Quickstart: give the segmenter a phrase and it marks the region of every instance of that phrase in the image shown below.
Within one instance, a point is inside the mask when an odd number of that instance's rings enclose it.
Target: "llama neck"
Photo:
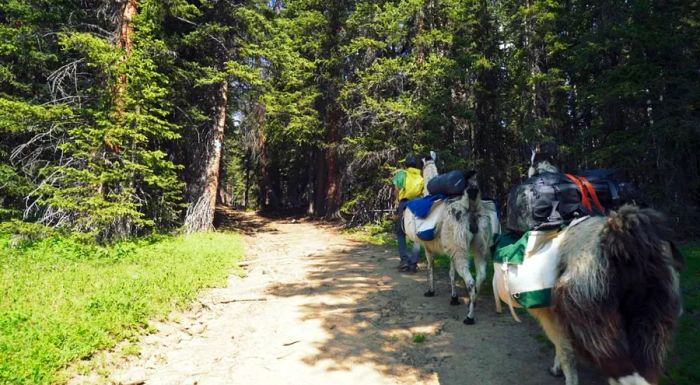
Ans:
[[[480,210],[481,206],[481,196],[479,192],[474,200],[468,200],[468,207],[470,212],[477,212]]]
[[[476,212],[480,210],[481,204],[481,195],[480,191],[476,196],[474,200],[470,199],[466,191],[462,194],[460,201],[465,208],[467,208],[469,212]]]

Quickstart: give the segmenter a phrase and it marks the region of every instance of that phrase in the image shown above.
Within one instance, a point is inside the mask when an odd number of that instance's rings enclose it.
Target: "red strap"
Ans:
[[[572,182],[576,184],[579,190],[581,191],[582,203],[584,206],[589,212],[592,211],[592,206],[590,201],[586,192],[586,188],[584,187],[582,182],[575,176],[571,174],[565,174]]]
[[[588,180],[585,176],[581,176],[579,177],[581,181],[586,188],[590,196],[601,214],[605,214],[605,210],[598,198],[595,188]]]

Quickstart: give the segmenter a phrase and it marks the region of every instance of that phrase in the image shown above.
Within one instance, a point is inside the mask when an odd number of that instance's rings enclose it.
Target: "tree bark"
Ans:
[[[326,197],[325,194],[327,190],[326,180],[327,176],[326,167],[326,150],[320,149],[314,153],[314,168],[315,178],[313,188],[313,198],[307,214],[314,216],[322,216],[325,212]]]
[[[319,111],[323,117],[323,121],[325,128],[325,147],[316,162],[317,167],[316,171],[317,175],[315,186],[315,214],[330,219],[339,218],[340,198],[340,183],[338,147],[342,138],[340,128],[342,113],[338,100],[343,77],[343,57],[340,53],[340,35],[343,25],[345,11],[340,3],[332,3],[329,7],[328,25],[327,29],[328,37],[323,46],[323,57],[327,59],[326,67],[321,71],[324,75],[319,78],[319,86],[323,93],[322,101],[320,105]]]
[[[137,0],[127,0],[124,5],[119,17],[119,23],[117,31],[117,46],[123,51],[121,61],[122,63],[126,62],[130,57],[133,45],[133,36],[134,32],[133,23],[133,19],[137,12]],[[114,103],[117,114],[123,113],[124,107],[124,94],[126,90],[127,82],[127,75],[123,72],[118,74],[115,89]],[[106,144],[109,150],[108,142],[106,138]]]
[[[217,199],[217,204],[226,205],[231,205],[232,198],[231,187],[229,183],[228,185],[228,180],[226,164],[226,158],[227,154],[225,152],[226,148],[224,147],[222,150],[221,159],[219,163],[219,179]]]
[[[212,137],[210,141],[210,158],[205,172],[206,184],[205,193],[209,198],[209,204],[208,208],[212,221],[216,203],[216,193],[218,189],[219,181],[219,174],[225,126],[228,98],[228,81],[224,80],[220,85],[219,89],[216,116],[212,132]]]
[[[127,0],[120,11],[117,19],[116,40],[117,47],[122,50],[121,65],[125,66],[130,57],[133,45],[133,35],[134,31],[133,20],[137,12],[137,0]],[[125,94],[127,90],[128,77],[123,67],[119,69],[114,87],[113,99],[114,123],[118,126],[123,124],[122,119],[125,108]],[[98,237],[101,241],[108,239],[119,239],[127,236],[133,231],[133,219],[129,216],[120,215],[113,218],[109,225],[103,229]],[[113,161],[121,162],[121,148],[119,138],[115,138],[110,131],[106,130],[102,139],[103,149],[95,148],[93,155],[94,159],[102,156],[109,157]],[[127,187],[133,188],[134,181],[133,177],[127,181],[121,181],[112,186],[106,186],[101,182],[97,188],[97,193],[102,194],[111,189],[122,191]],[[104,151],[101,156],[101,149]]]
[[[266,106],[262,101],[258,101],[254,111],[257,128],[259,148],[259,153],[260,175],[258,179],[258,202],[263,211],[273,211],[279,209],[281,201],[280,197],[279,180],[279,173],[270,159],[275,159],[275,153],[271,157],[268,152],[268,148],[264,129],[266,117]]]
[[[326,139],[327,147],[325,155],[326,175],[325,208],[325,219],[335,219],[339,218],[340,202],[340,185],[339,181],[340,177],[338,170],[338,154],[339,136],[340,112],[336,110],[337,106],[332,106],[334,107],[329,113],[327,138]]]
[[[245,175],[243,201],[243,205],[244,209],[249,209],[249,196],[250,192],[251,182],[252,155],[250,150],[247,151],[245,158]]]
[[[228,79],[219,84],[216,97],[215,116],[211,130],[207,138],[205,151],[206,153],[206,161],[202,176],[200,180],[203,184],[200,195],[195,202],[192,203],[188,209],[185,221],[186,229],[188,233],[212,229],[217,198],[217,192],[219,184],[219,175],[228,101]]]

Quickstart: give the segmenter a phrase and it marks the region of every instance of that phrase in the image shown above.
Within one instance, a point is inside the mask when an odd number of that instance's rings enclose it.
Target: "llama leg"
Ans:
[[[485,242],[480,238],[478,239],[479,245],[477,245],[474,258],[475,262],[476,276],[476,285],[475,287],[477,296],[481,289],[481,286],[486,277],[487,264],[486,257],[486,250]]]
[[[466,325],[470,325],[475,323],[474,314],[475,303],[476,297],[476,287],[474,286],[473,285],[469,291],[469,294],[470,299],[467,316],[463,322]]]
[[[455,281],[455,272],[456,274],[455,268],[454,257],[450,257],[450,265],[449,272],[451,288],[451,298],[450,305],[459,305],[459,301],[456,288]]]
[[[643,377],[635,372],[634,374],[621,377],[615,380],[611,378],[608,380],[610,385],[652,385]]]
[[[550,374],[555,377],[562,377],[563,373],[561,367],[561,363],[559,358],[559,354],[555,353],[555,357],[554,358],[552,367],[550,368],[549,369]]]
[[[541,308],[539,309],[530,309],[530,313],[537,318],[550,341],[555,345],[555,350],[556,354],[553,365],[550,369],[550,373],[555,376],[559,376],[562,371],[566,379],[566,385],[578,385],[578,377],[576,369],[575,357],[572,345],[565,333],[563,327],[549,308]]]
[[[617,350],[617,357],[606,358],[606,364],[600,366],[609,376],[609,383],[623,385],[646,385],[658,383],[662,357],[668,343],[670,325],[658,320],[663,317],[657,315],[659,304],[649,305],[645,304],[634,309],[640,313],[627,315],[627,328],[626,339],[628,348]]]
[[[660,284],[651,290],[656,296],[655,300],[651,300],[649,296],[636,295],[637,300],[630,299],[632,306],[628,306],[626,311],[622,313],[627,325],[627,342],[630,356],[636,371],[630,375],[617,377],[617,381],[623,384],[645,384],[649,383],[656,384],[659,380],[664,355],[670,342],[674,325],[673,316],[680,312],[681,304],[677,277],[670,267],[671,273],[667,284]]]
[[[494,274],[492,281],[492,287],[495,304],[495,308],[497,313],[500,314],[502,313],[502,306],[501,301],[499,297],[497,286],[497,277],[495,273]]]
[[[464,324],[469,325],[474,324],[474,309],[475,305],[476,293],[475,281],[470,272],[469,264],[468,253],[463,253],[461,258],[455,259],[455,262],[459,264],[456,266],[457,272],[459,272],[461,276],[465,283],[467,291],[469,295],[469,303],[467,315],[466,319],[464,320]]]
[[[428,290],[424,294],[425,297],[433,297],[435,294],[434,285],[433,262],[433,253],[426,248],[427,275],[428,286]]]

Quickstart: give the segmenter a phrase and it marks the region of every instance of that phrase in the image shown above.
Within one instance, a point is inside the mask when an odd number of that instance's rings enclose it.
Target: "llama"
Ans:
[[[474,323],[474,309],[477,293],[486,276],[487,257],[494,234],[494,228],[499,229],[495,214],[495,205],[491,202],[485,203],[481,201],[481,196],[475,172],[471,172],[466,175],[467,181],[467,186],[459,199],[445,202],[446,206],[438,221],[436,229],[436,236],[433,240],[425,241],[418,238],[416,234],[416,218],[410,210],[405,210],[403,222],[405,231],[408,237],[414,242],[419,242],[424,246],[426,253],[428,289],[424,294],[427,298],[434,296],[434,271],[433,262],[435,254],[446,254],[450,257],[451,305],[459,305],[455,284],[455,272],[459,274],[465,283],[469,297],[469,303],[467,316],[463,323],[469,325]],[[474,250],[474,257],[476,276],[476,281],[470,271],[470,263],[469,254],[470,250]]]
[[[527,309],[540,323],[548,337],[555,346],[555,357],[550,372],[555,375],[565,374],[566,385],[576,385],[578,381],[574,351],[589,359],[609,378],[609,383],[617,385],[646,385],[658,383],[663,359],[681,311],[678,271],[683,262],[669,238],[671,232],[661,214],[651,209],[643,209],[630,205],[625,205],[606,217],[591,217],[562,231],[556,279],[552,294],[552,307]],[[505,303],[512,302],[509,293],[494,289]],[[494,276],[494,287],[505,287],[500,277]],[[500,301],[496,298],[497,310],[500,313]]]
[[[423,197],[429,195],[428,188],[429,181],[439,174],[435,163],[437,159],[437,155],[434,151],[430,151],[430,155],[423,157],[422,161],[423,163],[422,174],[424,181]]]

